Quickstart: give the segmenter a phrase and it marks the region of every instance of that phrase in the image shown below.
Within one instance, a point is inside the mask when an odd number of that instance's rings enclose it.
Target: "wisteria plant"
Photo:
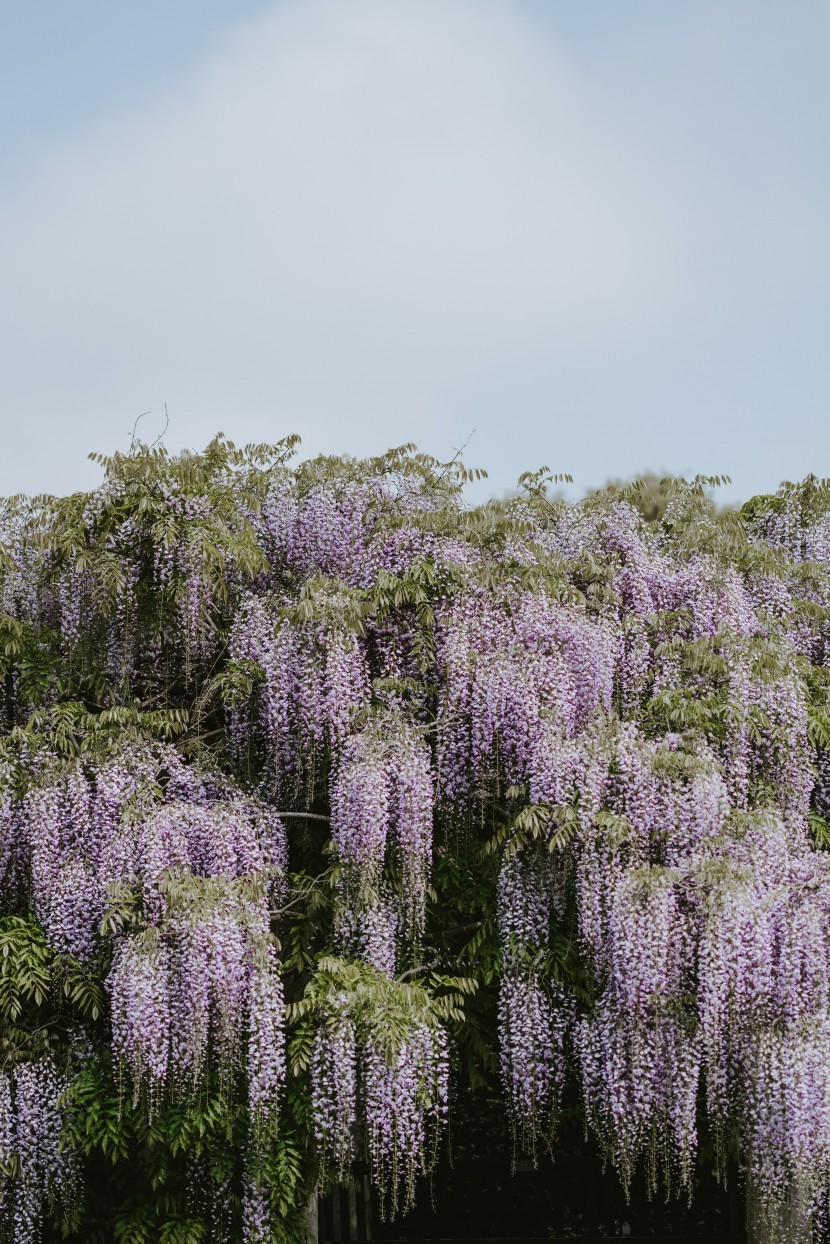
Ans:
[[[563,1094],[578,1092],[585,1124],[627,1188],[640,1169],[652,1187],[691,1193],[701,1146],[741,1176],[752,1238],[760,1244],[808,1244],[830,1223],[830,482],[812,478],[731,510],[714,506],[715,477],[615,486],[567,503],[547,470],[523,476],[509,500],[468,505],[463,491],[473,472],[403,447],[376,459],[321,458],[294,464],[295,439],[240,450],[219,436],[199,455],[143,446],[100,460],[104,482],[90,493],[3,501],[0,524],[0,1238],[19,1244],[51,1239],[193,1242],[302,1240],[308,1198],[365,1173],[385,1215],[407,1209],[440,1155],[455,1097],[498,1077],[514,1144],[542,1163],[553,1150]]]

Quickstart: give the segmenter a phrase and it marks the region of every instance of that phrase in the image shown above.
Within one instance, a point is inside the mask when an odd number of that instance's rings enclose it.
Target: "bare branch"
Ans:
[[[167,404],[166,401],[164,405],[165,419],[165,425],[162,431],[152,443],[149,447],[151,449],[160,443],[165,435],[169,427],[169,418]]]
[[[291,811],[278,811],[274,814],[283,819],[290,818],[298,818],[326,822],[330,822],[331,817],[324,815],[307,812]]]
[[[131,436],[130,453],[133,450],[136,439],[136,434],[140,421],[151,413],[150,411],[144,411],[136,419],[133,428]]]
[[[444,479],[452,466],[460,457],[463,452],[469,444],[477,429],[474,427],[461,447],[457,449],[454,455],[445,466],[443,471],[438,477],[439,482]]]
[[[400,983],[412,977],[424,974],[434,969],[440,965],[440,960],[437,957],[428,963],[418,965],[399,974],[395,979]]]

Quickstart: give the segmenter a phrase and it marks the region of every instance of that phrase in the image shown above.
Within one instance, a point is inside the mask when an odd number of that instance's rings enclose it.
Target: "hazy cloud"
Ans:
[[[500,365],[582,345],[658,312],[675,284],[672,228],[663,205],[558,55],[504,6],[482,0],[427,0],[391,5],[378,0],[305,0],[275,7],[268,17],[242,29],[178,96],[108,126],[56,163],[4,214],[0,251],[6,294],[2,335],[9,354],[12,415],[15,386],[28,407],[33,388],[58,417],[58,404],[82,422],[105,402],[122,425],[139,403],[176,395],[179,437],[240,417],[271,432],[300,426],[315,439],[358,448],[402,435],[416,414],[441,418],[449,388],[499,355]]]
[[[220,426],[244,440],[301,431],[307,450],[372,450],[412,437],[440,451],[464,436],[478,416],[459,407],[459,397],[526,369],[561,368],[575,357],[632,347],[677,314],[700,314],[719,297],[720,283],[752,272],[752,257],[788,205],[762,203],[749,219],[743,198],[720,192],[679,160],[666,178],[650,148],[579,77],[554,42],[510,5],[492,0],[290,0],[243,27],[190,80],[143,111],[107,122],[57,158],[0,214],[2,401],[12,446],[0,487],[61,486],[67,457],[120,443],[138,411],[170,402],[173,443],[200,443]],[[792,263],[798,266],[809,224],[793,231]]]

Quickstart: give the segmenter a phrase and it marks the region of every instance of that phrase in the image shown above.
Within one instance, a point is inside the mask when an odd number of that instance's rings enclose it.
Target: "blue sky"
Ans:
[[[370,452],[410,439],[442,457],[473,435],[466,457],[490,470],[490,489],[505,491],[520,471],[545,463],[574,475],[578,489],[644,470],[729,472],[738,498],[812,471],[830,475],[830,168],[828,159],[830,6],[819,0],[371,0],[89,1],[77,6],[48,1],[6,8],[0,52],[0,407],[6,453],[0,459],[0,491],[69,490],[96,479],[85,452],[126,446],[137,414],[154,437],[169,406],[169,445],[201,445],[219,428],[238,441],[301,433],[305,452]]]

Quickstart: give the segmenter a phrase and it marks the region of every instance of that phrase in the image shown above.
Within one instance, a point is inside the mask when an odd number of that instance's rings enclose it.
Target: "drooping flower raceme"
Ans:
[[[68,1085],[67,1077],[47,1057],[19,1064],[12,1072],[0,1072],[0,1220],[11,1227],[16,1244],[37,1244],[41,1240],[46,1202],[55,1198],[71,1205],[76,1183],[75,1154],[61,1149],[61,1135],[63,1123],[62,1097]],[[11,1168],[12,1160],[16,1168],[16,1179],[7,1182],[3,1172]]]

